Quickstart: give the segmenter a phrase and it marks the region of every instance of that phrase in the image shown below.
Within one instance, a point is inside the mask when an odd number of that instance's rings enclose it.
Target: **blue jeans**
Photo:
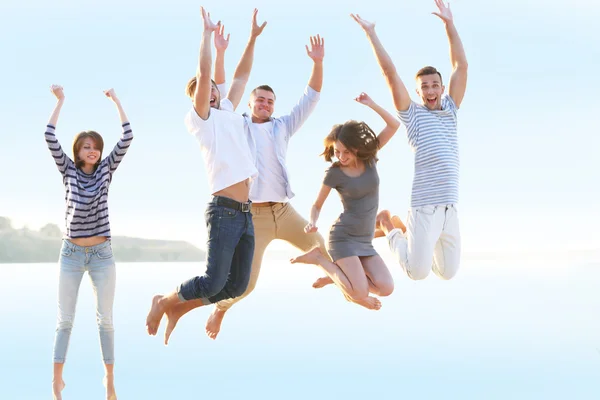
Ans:
[[[94,246],[84,247],[78,246],[67,240],[63,240],[59,263],[58,317],[54,348],[54,363],[65,363],[68,346],[73,324],[79,288],[83,275],[87,271],[90,276],[96,298],[96,312],[102,355],[105,364],[114,364],[114,330],[112,318],[116,279],[116,270],[110,240]]]
[[[244,293],[249,283],[255,242],[252,214],[218,204],[218,197],[213,197],[205,212],[205,217],[208,233],[206,271],[204,275],[192,278],[182,283],[177,290],[180,299],[184,301],[195,299],[201,299],[204,304],[216,303],[221,300],[238,297]]]

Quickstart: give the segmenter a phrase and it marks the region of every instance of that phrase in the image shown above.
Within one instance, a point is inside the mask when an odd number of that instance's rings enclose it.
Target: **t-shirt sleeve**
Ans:
[[[450,95],[445,95],[442,100],[442,109],[446,109],[450,111],[456,115],[457,114],[458,108]]]
[[[413,146],[415,145],[418,139],[419,126],[418,125],[418,108],[415,102],[411,101],[408,109],[404,111],[397,110],[397,114],[401,122],[405,127],[407,132],[407,136],[409,143]]]
[[[338,185],[339,181],[339,177],[338,173],[339,168],[332,166],[331,166],[325,171],[325,175],[323,180],[323,184],[332,188],[336,188]]]
[[[234,112],[234,108],[232,102],[227,98],[222,98],[222,100],[220,102],[220,110],[232,112]]]
[[[207,119],[205,120],[201,118],[197,113],[193,106],[186,115],[184,120],[187,129],[189,133],[197,137],[200,137],[204,134],[208,132],[212,132],[214,128],[213,117],[211,110]]]

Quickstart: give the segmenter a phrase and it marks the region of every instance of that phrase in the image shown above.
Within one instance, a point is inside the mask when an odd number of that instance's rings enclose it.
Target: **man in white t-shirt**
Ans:
[[[434,0],[439,12],[434,12],[444,23],[449,42],[452,71],[448,86],[448,94],[444,94],[445,89],[440,73],[433,67],[422,68],[416,75],[417,89],[421,104],[411,101],[408,91],[398,75],[394,65],[375,32],[375,24],[365,20],[356,15],[351,15],[365,32],[371,44],[378,62],[389,87],[401,122],[406,126],[409,143],[415,153],[415,167],[410,207],[406,228],[398,217],[392,218],[389,211],[385,210],[378,215],[378,230],[387,237],[390,248],[400,264],[411,279],[418,280],[426,278],[431,270],[442,279],[451,279],[457,273],[460,262],[461,241],[457,211],[458,195],[459,161],[457,133],[457,114],[466,90],[468,65],[462,43],[455,26],[450,8],[441,0]]]
[[[206,11],[201,8],[204,26],[200,49],[199,64],[196,77],[191,79],[186,90],[193,102],[193,107],[184,118],[188,131],[196,137],[199,143],[205,164],[212,198],[207,207],[205,216],[208,232],[206,270],[205,275],[194,277],[182,283],[177,290],[166,296],[158,295],[153,298],[151,308],[146,321],[147,330],[150,335],[156,335],[163,313],[167,316],[168,322],[165,334],[165,345],[178,317],[193,308],[243,295],[249,283],[255,242],[249,195],[250,181],[258,175],[245,135],[243,116],[234,112],[240,102],[251,71],[256,38],[261,34],[267,22],[259,26],[256,21],[257,9],[253,12],[251,36],[235,72],[231,88],[226,98],[222,99],[216,84],[211,81],[211,40],[213,32],[220,32],[220,23],[214,24]]]

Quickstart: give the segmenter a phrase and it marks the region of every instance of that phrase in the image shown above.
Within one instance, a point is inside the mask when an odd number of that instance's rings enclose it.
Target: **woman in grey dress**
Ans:
[[[381,296],[387,296],[393,292],[393,280],[384,262],[372,246],[379,200],[379,179],[376,166],[377,152],[392,138],[400,124],[396,118],[377,104],[365,93],[361,93],[355,100],[375,111],[387,125],[377,136],[366,123],[351,120],[343,124],[335,125],[325,140],[325,149],[322,154],[327,162],[332,162],[334,157],[338,160],[327,169],[321,189],[311,210],[310,223],[305,227],[305,232],[316,232],[318,219],[322,206],[332,189],[338,191],[344,210],[330,229],[328,249],[332,262],[317,248],[290,261],[320,265],[328,276],[315,281],[314,287],[321,287],[334,282],[342,291],[348,300],[370,309],[378,309],[382,306],[377,298],[368,295],[372,293]]]

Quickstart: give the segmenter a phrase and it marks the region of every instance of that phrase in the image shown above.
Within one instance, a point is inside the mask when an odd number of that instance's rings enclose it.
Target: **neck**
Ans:
[[[95,165],[86,164],[80,168],[85,174],[92,174],[94,171],[94,167]]]
[[[271,119],[269,118],[265,118],[267,119],[257,117],[253,115],[252,116],[252,122],[255,123],[264,123],[269,121]]]

